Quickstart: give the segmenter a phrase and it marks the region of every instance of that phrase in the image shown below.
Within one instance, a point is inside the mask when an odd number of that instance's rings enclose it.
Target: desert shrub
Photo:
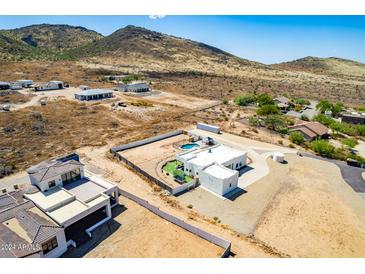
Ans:
[[[289,137],[289,140],[293,143],[300,145],[300,144],[304,143],[305,139],[303,135],[300,133],[295,131],[291,133]]]
[[[189,204],[187,207],[190,209],[194,208],[193,207],[193,205]]]
[[[335,152],[335,147],[327,141],[319,139],[318,140],[312,141],[310,144],[310,148],[315,152],[321,155],[322,156],[332,158]]]
[[[270,105],[274,105],[274,101],[272,97],[266,93],[262,93],[257,96],[257,101],[259,105],[259,106]]]
[[[278,106],[267,104],[269,105],[264,105],[260,107],[257,111],[257,114],[260,115],[267,115],[280,114],[280,110],[276,107]]]
[[[354,148],[358,143],[357,139],[353,138],[348,138],[344,139],[340,142],[343,142],[341,143],[349,147]]]
[[[283,140],[278,140],[278,144],[283,145]]]
[[[138,100],[134,102],[131,103],[131,105],[139,107],[152,107],[153,105],[153,104],[145,100],[141,99],[139,100]]]
[[[304,114],[302,114],[300,119],[304,121],[309,121],[310,120],[308,116]]]
[[[324,125],[328,126],[335,122],[335,120],[327,116],[322,114],[319,114],[315,116],[314,115],[313,120],[321,123]]]
[[[34,121],[31,126],[33,131],[35,131],[37,135],[43,135],[45,130],[45,127],[44,122],[40,121]]]
[[[356,125],[355,128],[356,133],[361,136],[365,136],[365,125]]]
[[[246,106],[250,104],[252,104],[256,102],[256,97],[255,95],[251,93],[246,93],[248,94],[243,94],[238,96],[234,99],[234,103],[240,106]]]
[[[223,104],[228,105],[229,102],[227,98],[224,98],[223,100]]]
[[[300,98],[298,98],[294,100],[295,103],[301,105],[310,105],[310,101],[306,99]]]
[[[35,120],[42,121],[43,119],[42,114],[39,112],[31,111],[33,112],[28,113],[28,117],[33,120]]]
[[[253,116],[249,118],[249,121],[250,125],[255,126],[262,126],[263,124],[262,120],[257,117],[256,117]]]
[[[329,125],[329,126],[333,131],[338,132],[349,135],[354,136],[352,135],[356,135],[356,131],[355,128],[347,123],[343,122],[339,122],[335,121],[334,122]]]
[[[288,128],[284,127],[285,128],[281,128],[277,130],[277,132],[283,135],[284,135],[288,134],[289,130]]]

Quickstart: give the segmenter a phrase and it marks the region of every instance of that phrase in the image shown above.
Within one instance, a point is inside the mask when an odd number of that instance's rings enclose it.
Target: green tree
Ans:
[[[264,122],[265,126],[269,129],[276,131],[285,128],[287,125],[286,120],[280,115],[269,115],[265,118]]]
[[[294,143],[299,145],[303,143],[305,140],[304,136],[300,133],[296,131],[295,131],[291,133],[289,137],[289,140]]]
[[[276,107],[278,106],[272,105],[265,105],[261,106],[257,111],[257,114],[260,115],[265,115],[265,116],[267,115],[280,114],[280,110]]]
[[[335,152],[335,147],[327,141],[319,139],[318,140],[312,141],[310,144],[310,148],[315,152],[325,157],[333,157],[333,156]]]
[[[342,103],[338,102],[336,104],[332,105],[331,111],[332,111],[333,116],[337,117],[339,113],[341,113],[344,109],[344,105]]]
[[[266,93],[262,93],[257,96],[257,101],[259,105],[259,106],[270,105],[274,105],[274,101],[272,97]]]
[[[251,93],[246,93],[248,94],[243,94],[238,96],[234,99],[234,103],[240,106],[246,106],[248,105],[256,102],[256,97],[255,95]]]
[[[328,110],[332,110],[333,104],[326,100],[322,100],[316,105],[316,109],[320,111],[322,113],[323,113]]]

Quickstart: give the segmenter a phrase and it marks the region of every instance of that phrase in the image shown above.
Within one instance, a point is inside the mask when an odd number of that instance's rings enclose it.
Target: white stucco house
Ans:
[[[111,219],[111,208],[119,203],[119,190],[117,186],[111,182],[94,175],[85,176],[84,166],[79,160],[77,154],[72,154],[63,157],[43,162],[26,170],[29,175],[33,190],[26,193],[24,197],[32,202],[54,221],[65,229],[66,238],[68,245],[75,245],[83,243],[91,236],[90,232],[100,225]]]
[[[176,156],[176,160],[182,162],[184,166],[184,172],[188,175],[199,178],[199,182],[202,186],[215,193],[222,196],[235,189],[238,183],[238,170],[246,166],[247,156],[247,152],[237,150],[224,145],[219,144],[214,146],[203,149],[198,149],[182,153]]]

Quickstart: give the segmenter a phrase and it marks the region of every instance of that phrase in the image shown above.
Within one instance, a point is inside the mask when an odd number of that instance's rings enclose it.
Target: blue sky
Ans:
[[[332,56],[356,60],[365,63],[365,16],[167,16],[157,19],[152,19],[148,16],[0,16],[0,29],[5,29],[21,27],[26,25],[44,23],[77,25],[98,31],[104,35],[108,35],[120,28],[130,24],[206,43],[241,57],[268,64],[292,60],[308,56],[328,57]]]

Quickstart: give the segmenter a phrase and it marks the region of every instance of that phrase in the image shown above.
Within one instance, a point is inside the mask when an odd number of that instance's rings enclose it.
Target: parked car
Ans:
[[[361,163],[358,161],[354,159],[349,158],[346,160],[347,164],[347,165],[361,168],[363,166],[362,163]]]

